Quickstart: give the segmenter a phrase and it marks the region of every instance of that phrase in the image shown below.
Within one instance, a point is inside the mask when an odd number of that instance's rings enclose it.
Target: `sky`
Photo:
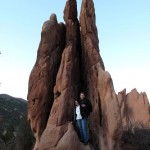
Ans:
[[[116,93],[126,88],[129,93],[134,87],[140,92],[146,92],[150,99],[150,59],[149,61],[150,53],[150,18],[149,20],[150,12],[150,0],[127,0],[123,1],[119,0],[94,0],[96,15],[96,22],[98,31],[100,52],[104,62],[106,70],[111,74],[113,81]],[[0,94],[4,93],[16,97],[27,98],[28,84],[29,76],[36,60],[38,46],[40,41],[42,25],[43,25],[44,21],[48,20],[51,13],[56,13],[58,22],[63,22],[63,11],[66,1],[66,0],[57,1],[55,0],[6,0],[0,0],[0,50],[2,54],[0,56]],[[81,0],[77,0],[78,6],[78,15],[80,12]]]

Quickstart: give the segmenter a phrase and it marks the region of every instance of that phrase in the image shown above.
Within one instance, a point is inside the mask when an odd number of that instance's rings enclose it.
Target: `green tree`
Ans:
[[[3,122],[3,119],[0,115],[0,135],[2,131]]]
[[[13,138],[14,138],[14,126],[11,124],[10,123],[6,130],[6,131],[5,135],[3,132],[2,134],[2,138],[6,144],[7,143]]]
[[[0,150],[7,150],[6,147],[6,145],[4,141],[0,138]]]
[[[35,141],[34,137],[29,124],[27,120],[27,114],[25,114],[22,118],[20,124],[20,125],[16,133],[16,150],[31,150],[33,149],[33,145]]]

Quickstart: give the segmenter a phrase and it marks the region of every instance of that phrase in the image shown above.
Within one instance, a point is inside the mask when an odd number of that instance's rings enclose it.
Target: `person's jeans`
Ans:
[[[85,118],[83,119],[78,119],[77,121],[77,125],[79,129],[81,139],[84,143],[88,143],[89,137],[89,133],[87,123],[87,119]]]

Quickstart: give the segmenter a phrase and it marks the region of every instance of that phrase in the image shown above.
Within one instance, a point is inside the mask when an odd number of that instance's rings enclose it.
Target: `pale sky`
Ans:
[[[126,87],[128,93],[132,88],[137,88],[138,92],[146,92],[150,99],[150,72],[149,68],[150,64],[150,18],[149,20],[150,12],[150,0],[127,0],[123,1],[117,0],[95,0],[96,18],[96,22],[98,30],[100,45],[99,43],[100,53],[104,62],[106,70],[109,71],[112,77],[116,93],[117,93]],[[56,13],[59,22],[63,22],[63,11],[65,4],[65,0],[58,1],[54,0],[5,0],[0,0],[0,50],[2,54],[0,56],[0,94],[3,93],[8,94],[12,96],[19,97],[26,99],[27,96],[28,82],[29,75],[34,65],[40,40],[42,25],[45,20],[48,20],[51,13]],[[81,0],[77,0],[78,4],[78,13],[81,4]]]

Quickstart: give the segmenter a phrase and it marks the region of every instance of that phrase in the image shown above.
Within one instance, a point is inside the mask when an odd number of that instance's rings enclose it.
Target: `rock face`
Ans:
[[[126,94],[126,90],[124,88],[124,90],[118,93],[118,96],[119,104],[121,108],[121,112],[123,127],[125,129],[138,127],[142,128],[143,127],[150,127],[150,121],[149,106],[149,102],[146,93],[138,93],[136,89],[133,89],[130,93]]]
[[[118,144],[120,136],[121,128],[120,110],[117,98],[114,89],[111,77],[109,73],[104,70],[104,65],[101,57],[99,54],[98,40],[97,29],[95,23],[95,14],[94,5],[92,0],[83,0],[82,3],[80,18],[81,32],[82,54],[82,60],[83,64],[84,72],[83,76],[85,77],[85,86],[87,89],[88,99],[90,99],[92,103],[93,109],[93,111],[90,117],[91,122],[92,134],[91,132],[92,138],[92,143],[95,149],[114,150],[112,149],[116,150],[119,149],[119,144]]]
[[[29,79],[28,98],[28,119],[30,123],[31,127],[36,139],[36,141],[35,150],[37,146],[38,147],[41,136],[46,127],[48,118],[49,117],[51,108],[53,104],[54,98],[53,89],[55,84],[57,72],[58,72],[59,67],[61,59],[61,55],[65,45],[65,28],[64,24],[58,24],[57,22],[56,15],[52,14],[50,20],[46,21],[43,26],[41,36],[41,40],[38,51],[37,58],[36,62],[34,66]]]
[[[29,81],[28,102],[28,118],[29,120],[36,139],[34,150],[101,150],[120,150],[120,138],[122,130],[121,118],[119,104],[117,96],[114,90],[113,83],[110,74],[105,70],[102,58],[99,53],[98,38],[97,30],[95,22],[95,14],[94,5],[92,0],[82,0],[80,19],[80,24],[77,18],[77,7],[76,0],[67,0],[64,12],[64,19],[66,24],[58,24],[55,14],[51,16],[50,20],[45,22],[43,26],[40,45],[38,51],[36,63],[31,73]],[[90,137],[89,145],[84,145],[80,141],[72,123],[73,117],[74,102],[78,97],[80,90],[85,90],[87,98],[92,102],[93,110],[89,119]]]
[[[80,144],[77,137],[77,134],[72,132],[75,132],[72,124],[71,123],[73,114],[74,104],[75,99],[77,99],[79,82],[79,50],[78,48],[80,35],[79,28],[79,24],[77,18],[76,2],[77,1],[73,0],[71,1],[67,1],[66,6],[64,12],[64,19],[66,23],[66,46],[63,52],[61,62],[57,76],[56,80],[56,84],[54,88],[54,93],[55,97],[51,112],[48,121],[47,126],[41,138],[40,146],[39,148],[40,150],[49,149],[58,149],[56,150],[69,149],[76,150],[78,145]],[[75,146],[71,147],[73,146],[71,145],[77,145]]]

